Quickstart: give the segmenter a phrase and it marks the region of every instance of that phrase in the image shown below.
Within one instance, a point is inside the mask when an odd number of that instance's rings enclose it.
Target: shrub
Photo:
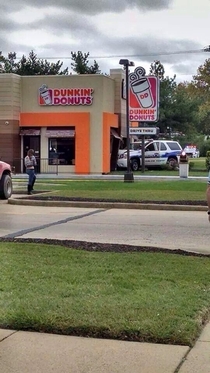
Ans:
[[[206,154],[206,167],[207,171],[210,171],[210,151],[207,151]]]
[[[200,149],[200,155],[201,157],[205,157],[208,151],[210,151],[210,140],[206,140],[208,141],[203,141],[203,143],[201,145],[199,151]]]
[[[195,162],[190,161],[189,164],[189,171],[193,169],[191,168],[194,168],[195,164]]]

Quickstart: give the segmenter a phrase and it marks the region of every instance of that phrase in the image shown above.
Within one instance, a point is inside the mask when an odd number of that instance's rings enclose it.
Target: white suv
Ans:
[[[172,166],[178,165],[180,155],[182,151],[182,147],[177,141],[165,140],[153,140],[145,145],[145,165],[147,168],[157,166],[162,166],[168,164]],[[131,167],[133,171],[137,171],[140,167],[142,163],[142,151],[140,150],[135,151],[130,149],[130,159]],[[117,168],[127,168],[127,149],[123,153],[119,154],[117,164]]]

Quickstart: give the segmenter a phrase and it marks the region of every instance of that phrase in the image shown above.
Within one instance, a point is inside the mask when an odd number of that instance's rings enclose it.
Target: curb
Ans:
[[[135,203],[105,202],[71,201],[51,201],[35,200],[16,198],[11,198],[8,200],[8,204],[16,205],[35,206],[58,207],[69,207],[92,208],[116,209],[131,209],[154,210],[161,210],[184,211],[207,211],[207,207],[203,206],[189,205],[179,205],[157,204],[153,204]]]

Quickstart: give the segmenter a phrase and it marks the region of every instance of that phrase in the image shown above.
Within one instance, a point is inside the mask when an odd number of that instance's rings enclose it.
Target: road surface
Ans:
[[[12,205],[8,204],[4,201],[0,201],[0,237],[21,238],[42,238],[64,240],[64,239],[104,243],[109,243],[126,244],[153,247],[164,248],[173,250],[178,249],[206,254],[210,254],[210,226],[206,212],[200,211],[129,210],[117,209],[84,208],[31,206]]]

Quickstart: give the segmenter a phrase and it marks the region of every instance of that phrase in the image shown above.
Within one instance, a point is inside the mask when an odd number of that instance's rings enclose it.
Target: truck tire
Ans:
[[[11,197],[12,193],[12,181],[11,176],[7,174],[3,174],[1,179],[0,182],[0,198],[3,199],[7,199]]]
[[[172,157],[168,158],[168,159],[167,163],[170,169],[176,169],[178,166],[178,161],[176,157]]]
[[[132,159],[131,160],[131,169],[134,171],[138,171],[140,166],[140,162],[139,159],[135,158],[134,158]]]

